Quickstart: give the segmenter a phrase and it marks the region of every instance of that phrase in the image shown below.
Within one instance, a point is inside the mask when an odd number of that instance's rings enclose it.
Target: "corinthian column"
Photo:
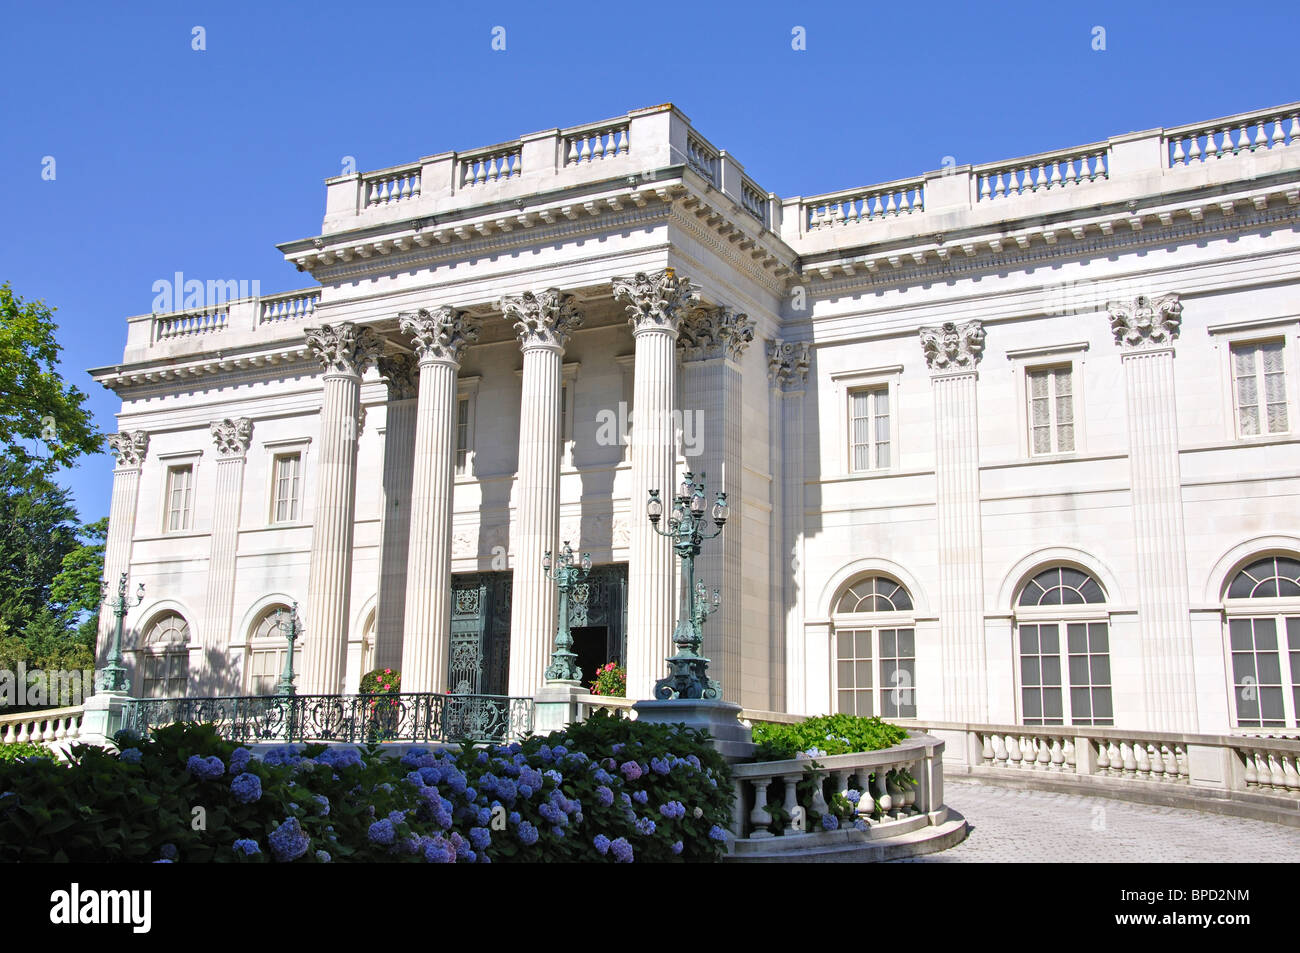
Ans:
[[[104,573],[103,579],[109,583],[110,595],[115,592],[120,573],[129,571],[131,551],[137,514],[140,476],[149,443],[149,433],[141,430],[108,435],[107,441],[116,458],[108,529],[105,546]],[[96,659],[96,669],[102,669],[106,662],[116,620],[109,599],[105,599],[101,607]]]
[[[754,322],[746,315],[725,307],[691,308],[681,322],[678,342],[683,363],[683,438],[688,469],[706,475],[706,492],[726,491],[738,514],[742,504],[742,394],[741,357],[753,338]],[[703,628],[703,653],[712,660],[710,673],[721,682],[724,699],[742,704],[742,668],[746,660],[741,631],[743,534],[734,526],[706,548],[696,560],[696,572],[710,589],[719,588],[722,601]],[[751,645],[747,660],[752,671],[761,671],[761,681],[766,685],[770,682],[769,658],[764,659],[761,648]],[[750,703],[765,708],[772,708],[771,692],[765,688],[759,697],[749,699]]]
[[[374,668],[401,669],[408,556],[419,369],[415,358],[406,353],[379,357],[378,366],[388,388],[383,455],[380,560],[376,618]]]
[[[509,692],[512,696],[533,696],[542,685],[556,631],[558,598],[556,588],[543,572],[544,552],[556,553],[559,528],[559,441],[562,359],[570,334],[583,323],[571,296],[554,289],[503,298],[501,304],[505,319],[513,322],[523,353],[523,369],[516,507],[515,554],[513,566]]]
[[[1180,327],[1182,306],[1175,293],[1153,300],[1143,295],[1130,302],[1113,302],[1106,305],[1116,342],[1121,348],[1125,376],[1138,594],[1139,621],[1143,656],[1148,729],[1160,731],[1194,731],[1198,729],[1181,489],[1174,375],[1174,342]]]
[[[463,351],[479,337],[479,326],[472,317],[447,305],[400,316],[401,331],[411,336],[419,364],[419,385],[411,494],[411,514],[402,659],[403,691],[440,693],[447,689],[447,655],[450,641],[451,595],[451,531],[454,470],[454,413],[456,405],[456,380]]]
[[[631,455],[630,553],[627,644],[628,698],[652,699],[654,683],[667,673],[666,659],[673,654],[674,606],[674,556],[669,540],[655,533],[644,511],[650,489],[658,489],[665,500],[671,499],[678,481],[674,472],[675,447],[673,414],[676,391],[674,348],[683,311],[698,300],[689,279],[678,277],[672,268],[651,274],[640,273],[611,281],[615,300],[625,300],[635,341],[634,389]]]
[[[381,342],[373,331],[348,322],[305,329],[307,344],[320,361],[324,371],[320,427],[321,447],[318,459],[305,626],[304,673],[303,688],[306,693],[334,694],[342,691],[350,610],[355,504],[357,441],[361,376],[381,351]]]
[[[972,321],[958,326],[950,322],[941,326],[919,329],[921,344],[932,375],[936,438],[936,514],[940,576],[939,604],[942,645],[943,717],[952,720],[986,722],[987,703],[983,608],[983,582],[977,402],[977,366],[983,353],[985,334],[981,321]],[[913,687],[899,684],[900,691]]]
[[[230,642],[236,565],[236,553],[246,454],[251,441],[253,423],[249,418],[227,419],[211,423],[210,428],[217,450],[213,521],[207,580],[206,619],[201,627],[203,656],[197,672],[198,695],[239,694],[236,674],[225,667],[226,649]]]

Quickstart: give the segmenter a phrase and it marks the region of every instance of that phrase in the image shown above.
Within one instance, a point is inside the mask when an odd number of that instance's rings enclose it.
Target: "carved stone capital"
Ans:
[[[768,375],[773,385],[780,388],[802,385],[806,378],[810,362],[810,345],[806,342],[786,342],[779,338],[774,338],[767,341]]]
[[[553,287],[539,292],[525,292],[520,295],[503,297],[500,303],[505,319],[512,322],[522,349],[546,346],[564,348],[574,330],[582,326],[583,320],[573,296]]]
[[[637,273],[629,278],[614,278],[611,282],[614,299],[628,301],[626,308],[634,335],[644,330],[662,328],[677,330],[684,311],[699,302],[698,293],[689,278],[678,277],[673,268],[651,273]]]
[[[402,333],[411,336],[417,358],[421,363],[440,362],[459,364],[465,350],[480,337],[480,325],[477,319],[465,312],[449,306],[439,306],[432,309],[421,309],[413,313],[399,314],[399,326]]]
[[[218,455],[223,458],[244,457],[251,442],[253,423],[251,419],[245,417],[236,419],[228,418],[211,423],[210,430],[217,448]]]
[[[141,466],[146,455],[149,442],[149,434],[141,429],[137,431],[126,431],[116,434],[108,435],[107,440],[109,447],[115,455],[119,467]]]
[[[411,355],[401,352],[382,355],[378,358],[378,368],[387,385],[389,402],[395,402],[413,399],[418,396],[419,371],[418,361]]]
[[[382,352],[382,342],[372,329],[358,326],[348,321],[332,325],[324,325],[304,329],[307,344],[319,361],[326,374],[343,374],[361,376]]]
[[[698,307],[689,310],[680,322],[678,342],[684,361],[703,360],[722,357],[736,362],[754,338],[755,323],[745,314],[726,307]]]
[[[1106,307],[1109,314],[1111,329],[1117,344],[1127,349],[1170,345],[1178,335],[1181,323],[1182,305],[1177,294],[1170,293],[1153,300],[1147,296],[1140,295],[1131,302],[1108,302]]]
[[[981,359],[984,348],[985,334],[981,321],[976,320],[957,325],[949,321],[937,327],[925,327],[918,331],[929,369],[946,371],[975,368]]]

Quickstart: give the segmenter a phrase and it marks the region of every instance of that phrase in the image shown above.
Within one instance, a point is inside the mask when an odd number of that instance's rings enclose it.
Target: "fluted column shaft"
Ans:
[[[206,588],[206,614],[200,629],[204,657],[195,674],[198,695],[240,694],[237,674],[224,664],[231,638],[236,566],[236,554],[245,464],[252,426],[248,418],[215,422],[211,428],[217,447],[213,518]]]
[[[138,505],[140,475],[149,442],[148,436],[143,430],[112,435],[108,439],[110,447],[117,456],[117,464],[114,473],[107,538],[105,542],[104,579],[108,582],[110,593],[114,593],[121,573],[129,571]],[[110,599],[105,599],[101,605],[96,654],[96,667],[101,668],[105,665],[112,641],[116,619]]]
[[[412,492],[417,413],[417,400],[405,399],[388,403],[385,431],[384,467],[382,476],[384,507],[381,529],[380,579],[377,603],[374,666],[379,669],[387,668],[400,669],[404,642],[404,621],[408,576],[410,527],[412,511]]]
[[[510,695],[532,695],[542,686],[558,621],[558,593],[555,585],[543,572],[544,552],[558,552],[559,516],[559,435],[563,348],[548,342],[524,346],[518,473],[516,488],[516,537],[511,613]]]
[[[381,346],[373,331],[347,323],[306,329],[307,342],[324,367],[320,428],[320,450],[317,456],[315,498],[306,608],[302,690],[306,693],[340,693],[343,687],[350,620],[357,460],[357,444],[361,375],[378,354]]]

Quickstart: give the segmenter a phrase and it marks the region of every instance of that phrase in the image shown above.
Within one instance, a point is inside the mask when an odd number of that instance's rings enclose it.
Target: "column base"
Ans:
[[[85,699],[79,735],[77,739],[79,743],[108,747],[113,746],[113,737],[123,726],[125,720],[127,703],[132,700],[128,695],[102,692]]]
[[[633,707],[638,721],[663,724],[680,724],[707,731],[712,738],[715,747],[730,763],[751,760],[756,746],[752,739],[751,729],[743,724],[740,717],[742,709],[737,703],[720,700],[688,699],[646,700],[636,702]]]
[[[544,734],[562,729],[578,719],[577,696],[587,694],[581,683],[575,680],[548,680],[534,698],[534,719],[533,730],[535,734]]]

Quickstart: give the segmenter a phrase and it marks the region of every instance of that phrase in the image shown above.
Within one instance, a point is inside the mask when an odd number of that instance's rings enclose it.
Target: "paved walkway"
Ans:
[[[1179,808],[1160,807],[1105,798],[1027,790],[965,779],[945,778],[945,802],[965,817],[971,829],[966,840],[950,850],[898,862],[1049,862],[1296,862],[1300,857],[1300,828]]]

